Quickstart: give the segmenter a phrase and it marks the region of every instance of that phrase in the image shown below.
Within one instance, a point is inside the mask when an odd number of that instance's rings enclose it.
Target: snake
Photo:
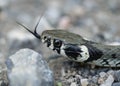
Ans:
[[[36,25],[34,31],[32,31],[24,25],[18,22],[17,23],[23,27],[37,38],[49,48],[61,55],[66,57],[73,61],[78,62],[89,64],[93,64],[97,66],[106,67],[120,67],[120,45],[108,45],[101,43],[99,43],[84,39],[83,37],[77,34],[64,30],[46,30],[41,33],[43,34],[38,34],[36,30],[39,24],[39,21]]]

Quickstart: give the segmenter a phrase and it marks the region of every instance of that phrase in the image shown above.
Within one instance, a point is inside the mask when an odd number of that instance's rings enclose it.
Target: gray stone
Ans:
[[[102,86],[111,86],[112,85],[114,81],[114,77],[111,75],[110,74],[106,80],[105,80],[103,84],[99,85]]]
[[[120,86],[120,82],[116,82],[115,84],[114,82],[112,86]]]
[[[114,77],[115,81],[119,81],[120,83],[120,70],[114,72]]]
[[[114,72],[114,70],[110,70],[106,73],[109,75],[115,76],[114,75],[115,70]]]
[[[78,85],[74,82],[72,82],[70,86],[76,86]]]
[[[99,73],[100,77],[105,77],[106,75],[106,73],[105,72],[101,72]]]
[[[120,11],[119,12],[120,7],[120,5],[119,7],[120,1],[118,0],[109,0],[108,5],[110,10],[115,14],[115,13],[119,13]]]
[[[20,50],[13,55],[8,58],[6,62],[7,67],[8,69],[7,73],[9,81],[10,86],[53,86],[53,76],[52,72],[49,68],[46,62],[41,55],[32,50],[28,49],[22,49]]]
[[[98,77],[99,76],[93,76],[92,78],[92,82],[97,83]]]

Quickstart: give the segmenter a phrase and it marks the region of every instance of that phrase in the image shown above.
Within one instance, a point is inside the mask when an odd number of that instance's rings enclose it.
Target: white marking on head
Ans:
[[[50,44],[49,48],[52,49],[54,48],[53,44],[53,40],[51,40],[51,46]]]
[[[85,61],[90,57],[88,49],[85,45],[80,45],[82,46],[78,46],[80,47],[82,52],[81,53],[80,52],[81,56],[79,55],[77,58],[77,60],[82,62]]]
[[[44,43],[44,39],[40,40],[43,42],[41,43]]]
[[[47,42],[45,42],[45,39],[43,39],[41,40],[44,45],[47,46]]]
[[[66,57],[67,55],[65,53],[65,49],[64,51],[65,46],[62,42],[61,51],[61,53],[60,54]]]

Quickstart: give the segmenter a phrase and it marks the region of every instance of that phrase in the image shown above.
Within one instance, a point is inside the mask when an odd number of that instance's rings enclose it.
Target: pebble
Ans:
[[[99,77],[101,78],[98,78],[98,84],[103,84],[105,80],[103,77]]]
[[[83,86],[87,86],[89,82],[88,83],[88,79],[81,79],[81,85]]]
[[[116,81],[120,82],[120,70],[116,71],[114,73],[115,82]]]
[[[113,75],[114,77],[114,73],[115,71],[114,70],[110,70],[106,73],[109,75]]]
[[[63,68],[62,67],[61,72],[62,77],[65,77],[66,73],[65,74],[65,69]]]
[[[82,76],[81,76],[77,74],[74,76],[78,79],[82,79]]]
[[[76,86],[78,85],[74,82],[73,82],[69,85],[72,86]]]
[[[28,49],[22,49],[20,50],[13,55],[9,57],[6,61],[7,68],[8,70],[7,69],[7,74],[9,81],[9,86],[53,86],[54,81],[53,77],[53,73],[52,72],[49,68],[47,63],[43,58],[41,54],[39,54],[32,50]]]
[[[106,73],[105,72],[101,72],[99,73],[100,77],[105,77],[106,75]]]
[[[120,7],[119,4],[120,4],[119,0],[109,0],[108,5],[110,10],[114,13],[119,13],[120,11],[119,12]]]
[[[111,75],[110,74],[106,80],[105,80],[103,84],[99,85],[102,86],[112,86],[112,85],[114,81],[114,77]]]
[[[97,6],[98,6],[96,2],[93,1],[95,0],[86,0],[83,2],[84,6],[88,9],[86,10],[92,11],[92,10],[97,8]]]
[[[97,83],[98,77],[99,76],[93,76],[92,79],[93,82],[96,83]]]
[[[120,86],[120,82],[116,82],[115,84],[114,82],[112,86]]]

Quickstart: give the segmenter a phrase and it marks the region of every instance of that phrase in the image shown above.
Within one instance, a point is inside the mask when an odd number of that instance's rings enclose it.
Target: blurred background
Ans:
[[[40,41],[39,41],[22,27],[15,22],[17,21],[21,23],[32,30],[33,31],[35,26],[38,21],[38,20],[41,16],[41,20],[37,30],[37,31],[40,35],[44,30],[57,29],[67,30],[71,32],[76,33],[80,35],[89,40],[109,44],[119,44],[120,40],[120,28],[119,30],[120,24],[120,0],[0,0],[0,55],[0,59],[4,59],[1,57],[7,57],[12,54],[16,52],[18,50],[22,48],[30,48],[35,50],[39,52],[42,52],[41,50],[39,50],[41,46],[40,45]],[[43,52],[47,52],[49,52],[44,49],[42,47]]]

